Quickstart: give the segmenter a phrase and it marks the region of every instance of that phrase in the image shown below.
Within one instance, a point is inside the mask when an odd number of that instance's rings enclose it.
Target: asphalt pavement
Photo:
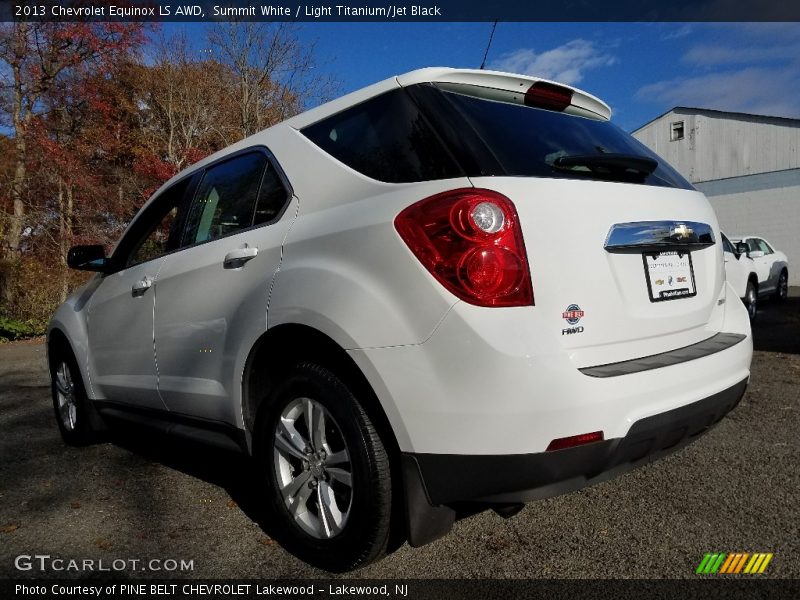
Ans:
[[[347,576],[362,578],[696,578],[695,570],[706,552],[767,552],[775,554],[762,578],[799,578],[800,567],[800,288],[794,288],[786,305],[764,304],[754,329],[755,353],[750,387],[740,405],[713,430],[688,447],[653,464],[573,494],[532,503],[513,519],[504,520],[490,511],[459,521],[450,535],[420,549],[404,546],[383,560]],[[19,555],[48,555],[66,560],[127,561],[116,577],[271,578],[329,577],[292,557],[272,540],[260,500],[254,493],[249,462],[240,457],[142,433],[117,438],[114,442],[77,450],[63,445],[54,420],[42,342],[0,345],[0,577],[87,576],[86,572],[18,570]]]

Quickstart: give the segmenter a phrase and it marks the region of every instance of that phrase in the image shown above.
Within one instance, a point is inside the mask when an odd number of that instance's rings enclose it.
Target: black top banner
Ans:
[[[99,0],[1,0],[0,5],[0,21],[39,21],[170,22],[258,21],[353,22],[425,21],[430,22],[461,21],[560,21],[581,22],[633,21],[640,22],[781,21],[800,21],[800,3],[796,0],[472,0],[335,0],[255,0],[251,1]]]

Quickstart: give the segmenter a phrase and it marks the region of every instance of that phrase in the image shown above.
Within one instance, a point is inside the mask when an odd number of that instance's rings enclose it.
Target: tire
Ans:
[[[256,428],[256,462],[266,484],[266,492],[273,519],[274,536],[282,546],[307,563],[334,572],[350,571],[372,562],[385,554],[390,531],[391,501],[391,474],[389,456],[373,424],[351,391],[333,372],[319,365],[304,363],[298,365],[276,386],[260,412]],[[313,426],[307,426],[309,415]]]
[[[65,443],[71,446],[85,446],[99,441],[100,429],[97,424],[100,418],[96,413],[87,395],[74,355],[65,342],[55,344],[50,360],[51,392],[56,420],[61,436]]]
[[[775,300],[780,303],[786,302],[788,295],[788,273],[786,269],[783,269],[779,277],[775,293]]]
[[[746,308],[747,308],[750,321],[753,322],[756,320],[758,307],[758,292],[756,284],[752,280],[747,283],[745,295],[743,299]]]

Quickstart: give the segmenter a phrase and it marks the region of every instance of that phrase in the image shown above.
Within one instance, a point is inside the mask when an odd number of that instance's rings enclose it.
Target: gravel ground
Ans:
[[[741,404],[710,433],[681,451],[654,464],[577,493],[530,504],[517,517],[507,520],[487,512],[458,522],[450,535],[418,550],[404,546],[384,560],[349,576],[365,578],[550,578],[689,578],[706,551],[774,552],[775,556],[763,577],[800,578],[800,458],[798,401],[800,397],[800,288],[793,288],[787,305],[763,305],[755,330],[755,355],[750,386]],[[17,572],[13,559],[20,554],[47,554],[67,559],[174,559],[193,560],[193,571],[168,574],[201,578],[300,578],[329,576],[293,558],[269,537],[258,500],[251,493],[249,463],[239,457],[141,434],[85,449],[68,448],[61,442],[52,414],[43,343],[0,345],[0,577],[43,576],[38,571]],[[118,577],[165,577],[167,572],[133,570],[117,573]]]

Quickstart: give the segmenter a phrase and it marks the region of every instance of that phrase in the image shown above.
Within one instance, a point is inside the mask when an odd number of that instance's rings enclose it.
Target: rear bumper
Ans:
[[[566,337],[553,330],[553,321],[564,321],[535,307],[489,310],[457,303],[428,340],[418,345],[353,350],[349,352],[368,379],[385,410],[402,452],[437,455],[526,455],[544,451],[552,440],[602,430],[606,439],[623,438],[635,422],[694,403],[729,388],[748,377],[753,345],[747,311],[730,293],[727,301],[717,306],[713,324],[671,335],[603,346],[572,349],[564,346]]]
[[[520,503],[570,492],[606,480],[675,451],[698,438],[721,419],[737,405],[745,392],[749,380],[745,379],[730,387],[693,403],[635,421],[626,436],[559,451],[509,455],[454,455],[405,453],[402,458],[407,504],[410,540],[413,545],[422,545],[443,534],[452,524],[455,513],[445,506],[463,502],[483,503],[487,505]]]
[[[639,420],[632,425],[626,436],[562,450],[518,455],[467,455],[405,454],[406,459],[416,463],[428,497],[432,504],[446,504],[461,501],[480,501],[504,503],[524,502],[569,492],[607,479],[672,452],[699,437],[737,405],[747,387],[747,379],[735,385],[700,401]]]

